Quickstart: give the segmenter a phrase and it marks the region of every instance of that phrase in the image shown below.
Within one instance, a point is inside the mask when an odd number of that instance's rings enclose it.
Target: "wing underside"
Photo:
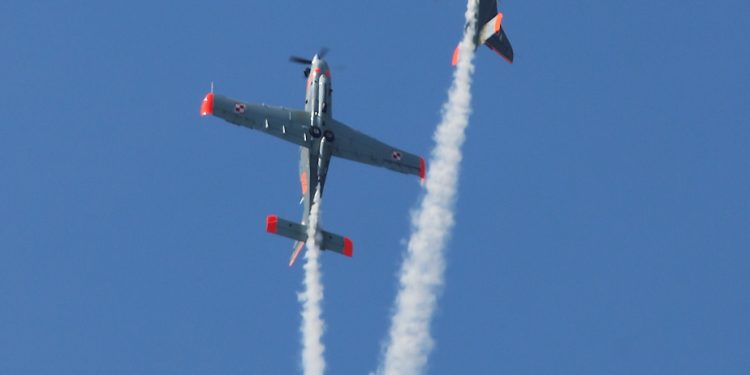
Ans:
[[[211,110],[209,114],[219,117],[233,124],[261,131],[284,140],[301,146],[308,147],[311,140],[310,131],[310,114],[305,111],[265,105],[248,103],[218,95],[211,94]]]
[[[258,130],[304,147],[310,147],[312,140],[311,135],[310,114],[304,111],[271,106],[247,103],[211,93],[205,97],[201,111],[203,115],[214,115],[236,125]],[[425,167],[424,160],[418,156],[395,147],[391,146],[351,128],[333,119],[326,119],[327,124],[325,128],[333,132],[333,138],[331,142],[333,156],[389,169],[403,173],[417,175],[424,180],[425,174]]]
[[[494,18],[497,13],[497,0],[480,0],[479,3],[477,19],[477,24],[481,26],[485,24]]]
[[[502,13],[498,12],[496,0],[480,0],[477,19],[477,23],[481,33],[479,43],[483,43],[509,62],[513,63],[513,49],[502,26]]]
[[[332,143],[334,156],[370,165],[382,167],[399,172],[418,176],[423,180],[425,176],[425,164],[423,159],[416,155],[395,147],[389,145],[338,122],[334,121],[331,125],[335,127],[336,140]]]
[[[514,55],[512,47],[502,27],[501,27],[498,33],[497,33],[486,40],[484,44],[494,51],[509,62],[512,63],[513,61]]]

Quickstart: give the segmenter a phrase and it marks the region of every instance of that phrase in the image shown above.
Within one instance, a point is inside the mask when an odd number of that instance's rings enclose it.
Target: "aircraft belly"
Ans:
[[[311,168],[310,162],[310,149],[304,147],[300,147],[300,160],[299,169],[301,186],[303,197],[303,208],[302,223],[306,224],[307,223],[310,210],[312,197],[316,188],[312,181],[316,179],[315,170]]]
[[[321,197],[322,197],[325,184],[326,176],[331,157],[330,146],[326,142],[324,138],[320,138],[312,143],[310,148],[300,147],[300,162],[299,166],[300,180],[302,187],[304,212],[303,213],[303,222],[306,223],[310,212],[312,200],[319,188]]]

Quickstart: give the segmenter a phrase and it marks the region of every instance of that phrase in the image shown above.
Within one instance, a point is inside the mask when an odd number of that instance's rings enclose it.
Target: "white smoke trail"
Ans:
[[[459,58],[447,101],[443,107],[442,119],[436,130],[434,137],[436,145],[431,154],[430,167],[426,182],[426,193],[419,207],[412,217],[413,228],[399,279],[400,284],[395,303],[395,311],[392,317],[388,343],[378,373],[388,375],[421,374],[434,344],[430,332],[431,319],[436,305],[437,295],[442,285],[445,266],[444,251],[446,240],[454,224],[453,209],[457,187],[457,179],[462,155],[461,150],[470,113],[471,79],[474,70],[473,61],[474,55],[473,32],[476,21],[477,0],[469,0],[465,15],[468,25],[459,46]]]
[[[304,291],[298,294],[298,299],[303,306],[301,331],[302,335],[302,366],[304,375],[322,375],[325,369],[324,346],[321,340],[325,326],[321,317],[322,311],[323,288],[321,278],[322,277],[318,260],[320,251],[316,237],[318,223],[320,215],[320,185],[314,196],[308,221],[308,228],[307,233],[308,237],[304,268],[305,273],[304,280]]]

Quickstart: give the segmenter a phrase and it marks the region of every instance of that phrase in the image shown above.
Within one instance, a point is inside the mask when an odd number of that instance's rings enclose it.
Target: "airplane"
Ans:
[[[479,45],[484,44],[497,53],[507,61],[512,64],[514,56],[512,47],[502,26],[503,13],[497,11],[497,0],[479,0],[477,15],[477,21],[475,25],[473,42],[475,51]],[[454,51],[452,61],[453,66],[457,65],[459,54],[459,47],[457,46]],[[467,23],[466,28],[470,27]]]
[[[249,103],[212,93],[213,89],[205,96],[200,107],[201,116],[213,115],[233,124],[260,131],[300,146],[299,170],[303,208],[302,220],[299,224],[273,215],[266,216],[266,231],[296,240],[289,263],[292,267],[307,240],[307,228],[313,199],[319,186],[321,197],[324,188],[331,158],[337,157],[375,166],[387,168],[402,173],[416,175],[424,182],[425,174],[425,162],[423,158],[382,142],[350,127],[332,117],[332,101],[331,70],[323,58],[327,50],[321,49],[311,60],[292,56],[290,61],[307,65],[303,72],[307,79],[304,109],[294,109]],[[353,243],[349,238],[316,228],[320,241],[318,245],[321,250],[330,250],[349,257],[353,256]]]

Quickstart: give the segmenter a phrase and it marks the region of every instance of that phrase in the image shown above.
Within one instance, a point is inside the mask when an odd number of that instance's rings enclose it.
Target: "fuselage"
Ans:
[[[310,147],[301,147],[299,169],[304,208],[302,222],[307,224],[313,199],[318,189],[321,197],[322,195],[332,151],[330,143],[335,142],[335,135],[332,130],[328,128],[326,122],[332,119],[332,99],[331,74],[327,63],[316,55],[312,61],[306,83],[305,111],[310,114],[310,134],[312,141]]]
[[[307,79],[306,87],[305,110],[313,114],[319,115],[321,117],[331,117],[332,114],[331,109],[331,73],[327,63],[316,55],[313,59]]]

